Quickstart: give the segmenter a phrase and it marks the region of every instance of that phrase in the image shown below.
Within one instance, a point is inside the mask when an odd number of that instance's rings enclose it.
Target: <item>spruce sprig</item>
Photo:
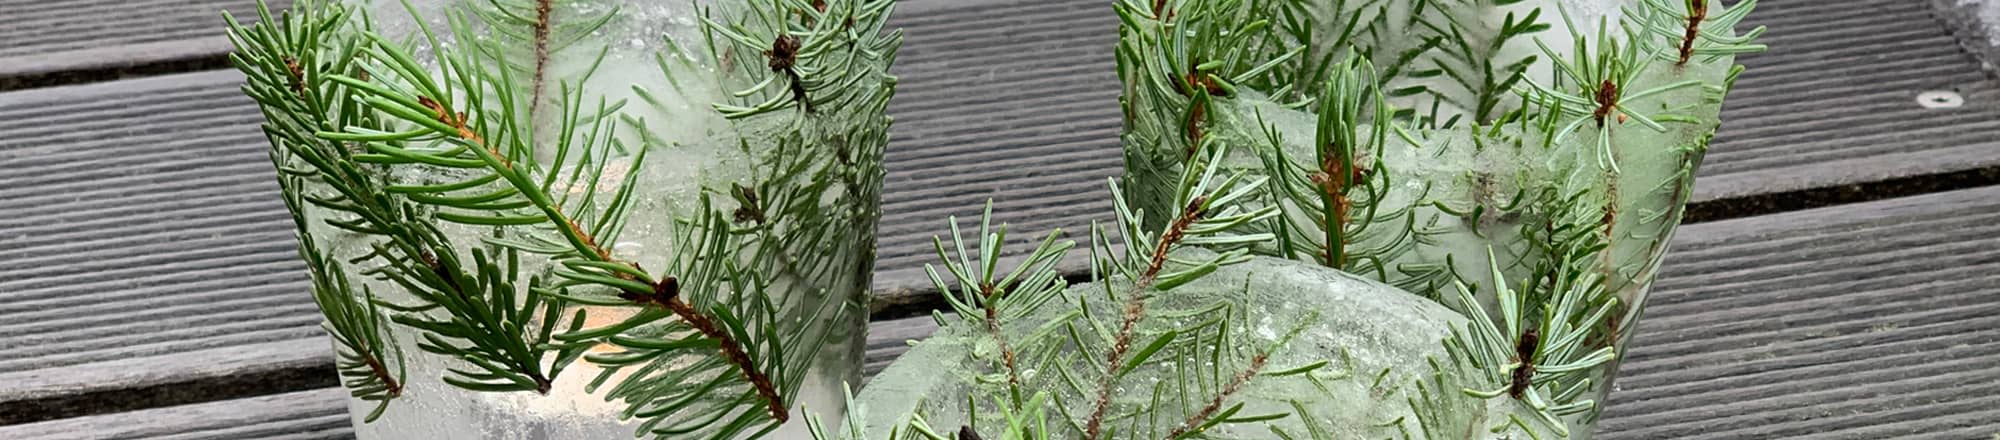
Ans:
[[[1262,83],[1273,70],[1292,63],[1306,51],[1306,46],[1288,44],[1270,31],[1271,21],[1265,18],[1287,0],[1228,0],[1208,2],[1157,2],[1149,6],[1137,0],[1117,1],[1114,10],[1124,22],[1117,52],[1121,76],[1135,86],[1124,100],[1128,120],[1162,134],[1161,138],[1143,140],[1164,150],[1177,150],[1176,160],[1192,160],[1206,137],[1215,98],[1236,96],[1239,83]]]
[[[697,251],[678,253],[669,270],[680,275],[677,287],[687,298],[686,308],[716,317],[712,320],[686,319],[691,313],[642,313],[611,327],[564,336],[581,340],[621,332],[607,340],[620,351],[591,358],[608,367],[592,386],[610,386],[606,397],[634,403],[625,415],[642,419],[641,431],[677,438],[698,433],[705,438],[726,438],[745,433],[760,435],[784,422],[810,367],[839,326],[862,307],[842,301],[806,309],[803,298],[833,294],[822,289],[865,286],[868,274],[845,270],[870,254],[827,252],[871,234],[877,213],[868,208],[880,190],[879,159],[887,128],[883,114],[894,78],[883,72],[901,39],[880,32],[891,2],[753,3],[734,20],[719,19],[704,11],[703,30],[710,38],[711,59],[722,59],[724,53],[754,49],[735,38],[786,25],[789,17],[829,26],[813,32],[792,32],[785,39],[811,50],[788,53],[778,49],[766,54],[773,70],[767,73],[754,69],[724,75],[730,79],[778,73],[806,87],[787,97],[801,103],[798,113],[778,113],[782,105],[755,111],[717,103],[724,117],[775,130],[762,139],[744,139],[739,148],[753,160],[751,182],[713,190],[727,193],[737,207],[725,214],[704,197],[701,219],[684,224],[680,240]],[[675,78],[692,60],[669,40],[669,52],[660,55],[661,74],[673,85],[701,78]],[[727,364],[700,356],[704,348],[720,343]],[[854,124],[846,130],[827,130],[825,121],[884,121]],[[782,286],[799,292],[789,298],[775,299],[766,293]],[[714,412],[688,411],[692,404],[725,402]],[[821,89],[810,84],[822,78],[840,78],[839,87]],[[752,366],[742,378],[730,373],[728,364]],[[806,103],[829,103],[827,110],[808,112]],[[625,371],[631,375],[612,383],[609,379]],[[634,85],[643,100],[652,94]],[[790,72],[778,67],[789,60]]]
[[[602,338],[617,351],[587,358],[607,368],[590,386],[631,404],[624,416],[642,420],[639,430],[668,438],[728,438],[763,435],[788,420],[810,366],[824,360],[820,353],[865,306],[840,299],[812,308],[806,298],[823,298],[845,289],[865,289],[869,274],[848,269],[873,258],[870,252],[830,252],[872,235],[882,174],[879,163],[888,127],[884,111],[895,79],[884,71],[900,42],[900,34],[880,32],[893,3],[886,1],[754,2],[728,20],[703,11],[702,29],[709,38],[710,60],[757,48],[745,38],[775,29],[789,29],[774,38],[803,51],[765,53],[771,71],[746,67],[722,73],[728,79],[779,76],[803,86],[758,109],[716,103],[717,111],[763,137],[743,139],[736,148],[751,160],[750,181],[706,190],[726,194],[736,207],[726,211],[704,194],[698,218],[680,223],[679,243],[686,247],[668,264],[674,286],[655,290],[651,296],[622,293],[616,298],[601,294],[578,300],[610,304],[634,297],[643,302],[678,296],[684,303],[671,300],[612,326],[561,335],[563,339],[581,341]],[[667,51],[657,56],[661,76],[674,86],[706,79],[682,77],[696,61],[669,39]],[[648,89],[635,85],[633,90],[650,105],[664,107]],[[781,287],[793,293],[782,298],[769,295]],[[799,112],[779,112],[794,102]],[[814,82],[838,78],[823,87]]]
[[[1264,221],[1277,214],[1277,207],[1250,208],[1241,205],[1261,190],[1264,179],[1238,171],[1220,179],[1216,178],[1228,149],[1219,142],[1204,143],[1205,160],[1190,162],[1184,169],[1174,200],[1183,209],[1172,215],[1166,227],[1155,233],[1144,230],[1143,214],[1129,208],[1115,182],[1111,182],[1118,229],[1127,242],[1122,253],[1112,250],[1100,226],[1093,224],[1092,270],[1095,278],[1103,281],[1105,299],[1119,304],[1108,339],[1087,338],[1071,323],[1072,345],[1095,348],[1078,350],[1087,353],[1102,349],[1103,361],[1094,385],[1084,394],[1090,406],[1071,409],[1071,402],[1057,401],[1065,413],[1082,414],[1084,439],[1099,439],[1105,434],[1103,425],[1112,406],[1112,392],[1124,378],[1178,336],[1170,331],[1139,346],[1137,324],[1148,316],[1146,309],[1150,298],[1211,273],[1221,266],[1239,263],[1248,259],[1248,246],[1275,238],[1270,233],[1235,233],[1238,227]],[[1180,262],[1169,255],[1186,246],[1202,246],[1226,250],[1205,258]],[[1095,319],[1084,299],[1087,320]]]
[[[772,283],[768,275],[752,270],[733,258],[743,241],[729,228],[727,215],[710,208],[710,200],[702,199],[702,218],[684,225],[676,242],[685,247],[667,267],[680,276],[668,279],[653,296],[636,297],[648,306],[632,317],[612,325],[560,334],[559,339],[574,341],[603,340],[617,350],[585,357],[604,368],[587,390],[605,389],[605,399],[627,401],[624,417],[642,420],[636,430],[665,438],[697,438],[720,439],[762,436],[787,420],[810,361],[826,342],[825,326],[849,312],[845,307],[814,310],[805,316],[791,317],[771,296]],[[615,305],[630,295],[587,294],[588,301]]]
[[[622,6],[616,5],[600,10],[584,10],[580,8],[565,8],[563,17],[557,17],[555,0],[532,0],[521,2],[506,0],[486,0],[466,3],[463,9],[489,32],[490,38],[463,39],[460,43],[482,46],[482,50],[491,54],[514,76],[527,79],[525,92],[510,93],[525,102],[526,109],[521,113],[525,123],[537,122],[547,106],[545,101],[550,87],[549,80],[556,76],[550,70],[557,63],[557,57],[601,29],[621,12]],[[564,89],[581,86],[579,81],[557,85]],[[574,105],[559,105],[556,109],[572,109]]]
[[[766,63],[736,63],[736,76],[752,80],[731,95],[745,100],[744,104],[716,103],[715,108],[728,118],[740,119],[794,107],[807,115],[826,108],[841,108],[874,99],[866,82],[880,80],[880,74],[868,66],[893,64],[895,49],[900,43],[900,30],[883,33],[895,2],[887,0],[826,1],[780,0],[766,4],[754,3],[747,13],[737,15],[735,20],[717,19],[705,13],[702,19],[712,53],[761,53]]]
[[[314,238],[305,218],[302,191],[307,176],[292,170],[282,170],[279,176],[280,192],[288,210],[293,216],[300,257],[306,262],[312,283],[313,299],[325,317],[321,326],[336,343],[336,367],[350,395],[358,399],[375,402],[375,406],[363,419],[366,423],[379,419],[394,399],[401,397],[408,376],[406,359],[400,347],[395,344],[388,318],[377,304],[377,297],[365,284],[357,291],[339,260],[325,257],[325,250]],[[271,154],[274,163],[289,163],[288,154],[280,149],[272,149]]]
[[[1273,27],[1275,34],[1269,37],[1270,44],[1312,47],[1298,59],[1279,68],[1270,69],[1263,79],[1251,83],[1252,88],[1271,91],[1270,95],[1280,102],[1296,103],[1300,107],[1311,105],[1319,97],[1314,94],[1329,80],[1337,65],[1353,55],[1374,61],[1380,55],[1396,61],[1385,65],[1385,75],[1393,77],[1408,67],[1420,55],[1437,47],[1443,41],[1435,36],[1408,40],[1417,43],[1399,51],[1388,49],[1376,50],[1374,45],[1361,43],[1368,41],[1380,41],[1390,21],[1391,8],[1399,0],[1335,0],[1331,2],[1319,2],[1308,0],[1282,0],[1273,2],[1273,8],[1267,13],[1277,18]]]
[[[423,350],[464,361],[443,380],[474,391],[548,391],[555,377],[592,347],[607,343],[618,351],[589,355],[606,370],[591,385],[630,405],[624,415],[643,419],[640,433],[673,438],[728,438],[766,433],[786,420],[809,367],[829,340],[829,328],[860,308],[846,300],[802,311],[806,299],[830,296],[839,283],[866,285],[867,273],[843,269],[861,255],[821,255],[871,232],[880,180],[879,159],[887,123],[882,114],[895,79],[884,71],[900,39],[878,35],[891,1],[831,2],[842,26],[824,33],[803,59],[843,59],[854,72],[809,93],[839,109],[824,115],[838,122],[875,121],[845,128],[794,117],[757,147],[756,182],[726,188],[738,204],[733,214],[703,196],[694,218],[674,220],[682,248],[659,273],[621,259],[607,249],[631,220],[640,168],[655,145],[623,145],[622,103],[589,98],[583,86],[607,53],[599,49],[587,70],[555,81],[549,59],[608,21],[608,15],[578,17],[551,13],[552,2],[473,4],[448,14],[450,46],[419,16],[414,37],[398,42],[376,33],[370,19],[333,4],[302,1],[282,21],[260,8],[264,25],[232,26],[233,58],[250,79],[244,89],[265,111],[274,160],[290,179],[297,204],[326,214],[296,212],[309,253],[319,254],[306,229],[356,234],[368,252],[346,262],[372,266],[355,273],[407,291],[413,303],[382,300],[331,281],[321,292],[335,337],[351,347],[355,389],[390,397],[383,353],[382,318],[416,330]],[[602,328],[583,328],[587,312],[571,305],[637,307],[637,316]],[[311,258],[318,279],[344,274],[336,260]],[[810,4],[759,4],[753,12],[825,10]],[[453,242],[446,229],[485,234],[477,243]],[[822,207],[835,195],[853,207],[830,212]],[[412,47],[428,47],[432,55],[419,62]],[[486,30],[498,34],[493,40],[469,38]]]
[[[1011,270],[1000,267],[1006,227],[993,227],[990,207],[981,215],[977,246],[970,246],[952,218],[952,240],[934,240],[943,264],[926,267],[958,318],[935,315],[942,326],[972,326],[981,338],[990,338],[1000,350],[987,366],[997,386],[963,396],[972,416],[957,431],[933,429],[920,414],[912,414],[891,438],[937,440],[1083,438],[1198,438],[1222,425],[1262,423],[1283,418],[1289,414],[1247,414],[1235,394],[1259,378],[1307,373],[1316,366],[1269,373],[1268,359],[1308,324],[1302,321],[1268,344],[1243,345],[1237,332],[1251,316],[1226,303],[1166,312],[1147,312],[1146,304],[1223,266],[1245,261],[1251,245],[1273,239],[1273,234],[1248,230],[1278,214],[1276,207],[1250,205],[1264,184],[1261,178],[1213,165],[1228,155],[1222,143],[1209,142],[1196,166],[1185,169],[1176,199],[1184,206],[1164,230],[1149,232],[1142,226],[1144,214],[1124,204],[1116,181],[1110,183],[1115,202],[1116,230],[1126,238],[1124,248],[1114,246],[1105,227],[1093,224],[1092,268],[1103,289],[1082,295],[1069,289],[1054,267],[1073,245],[1053,232]],[[1151,383],[1155,406],[1134,408],[1110,400],[1111,387],[1133,385],[1136,372],[1158,370],[1177,379]],[[1195,321],[1161,333],[1140,329],[1142,320],[1183,319]],[[1093,313],[1099,294],[1124,313]],[[843,433],[815,432],[815,439],[860,438],[858,429]],[[1078,304],[1080,309],[1048,316],[1045,307],[1056,307],[1056,301]],[[862,416],[850,404],[849,425],[859,424]],[[1224,252],[1188,252],[1194,246],[1213,247]],[[1179,359],[1207,359],[1211,363],[1198,367]],[[1034,323],[1017,322],[1028,317],[1041,317]]]
[[[1396,438],[1404,440],[1459,440],[1477,438],[1485,409],[1483,402],[1462,392],[1465,371],[1461,362],[1455,360],[1441,361],[1435,358],[1427,359],[1430,372],[1411,381],[1415,392],[1406,396],[1405,401],[1412,414],[1408,417],[1388,421],[1384,424],[1395,428]]]
[[[369,224],[348,229],[368,235],[397,235],[392,231],[418,229],[429,232],[392,241],[421,243],[426,247],[378,245],[374,254],[385,264],[373,273],[405,287],[423,303],[400,308],[413,311],[443,310],[447,319],[420,314],[399,315],[396,322],[426,330],[422,347],[431,352],[465,359],[479,370],[453,369],[445,381],[464,388],[486,391],[548,390],[554,376],[584,351],[581,344],[551,347],[551,337],[562,321],[563,299],[534,293],[529,287],[545,285],[539,276],[521,280],[520,254],[543,254],[567,269],[554,272],[564,283],[613,285],[624,289],[645,277],[620,269],[597,240],[615,238],[614,220],[623,218],[629,203],[630,180],[600,210],[594,197],[568,198],[575,184],[596,192],[611,145],[581,136],[555,141],[556,159],[540,164],[535,151],[536,137],[518,116],[526,104],[512,98],[519,87],[500,64],[487,45],[470,45],[461,50],[434,50],[437,78],[398,44],[368,30],[364,22],[358,71],[330,73],[324,79],[353,91],[352,100],[373,111],[379,122],[319,128],[312,135],[340,150],[356,144],[364,151],[336,159],[326,169],[343,165],[430,170],[450,177],[438,184],[390,184],[377,174],[357,169],[352,180],[328,180],[343,195],[381,191],[375,203],[355,203],[351,196],[318,204],[324,208],[356,214]],[[432,219],[476,227],[498,227],[484,249],[474,248],[464,260]],[[596,117],[589,137],[617,129],[605,118]],[[440,48],[435,32],[419,20],[421,33],[433,48]],[[453,35],[470,35],[468,23],[454,17]],[[573,119],[561,123],[564,134],[583,124]],[[391,204],[403,206],[404,219],[393,218]],[[618,278],[600,276],[613,271],[626,275]]]
[[[1733,36],[1718,33],[1714,29],[1733,29],[1756,8],[1756,0],[1739,1],[1716,14],[1709,14],[1710,0],[1642,0],[1641,6],[1624,8],[1624,20],[1628,25],[1627,30],[1651,34],[1655,38],[1641,38],[1636,40],[1644,52],[1677,65],[1685,65],[1700,54],[1703,63],[1712,62],[1716,57],[1761,52],[1767,49],[1766,45],[1753,42],[1767,30],[1763,25]]]
[[[335,368],[343,379],[342,385],[357,399],[375,402],[375,407],[362,419],[368,423],[378,419],[388,407],[390,402],[402,395],[407,375],[405,358],[400,348],[394,344],[388,319],[374,303],[376,296],[364,285],[358,292],[347,279],[345,269],[338,263],[320,256],[317,252],[321,250],[308,235],[300,231],[300,250],[309,267],[313,283],[313,298],[326,317],[321,327],[334,339],[337,346]]]
[[[1388,118],[1372,116],[1393,114],[1393,109],[1375,79],[1372,66],[1363,58],[1350,56],[1328,68],[1328,81],[1318,99],[1319,106],[1311,143],[1312,161],[1305,162],[1292,158],[1278,128],[1262,123],[1265,143],[1258,148],[1274,201],[1286,214],[1272,218],[1270,229],[1277,235],[1275,255],[1369,276],[1430,297],[1424,286],[1442,284],[1451,273],[1394,264],[1434,233],[1420,225],[1414,207],[1387,205],[1393,171],[1382,163],[1384,147],[1403,139],[1391,136],[1403,130]]]
[[[528,302],[523,310],[510,297],[490,297],[492,277],[480,276],[480,267],[514,263],[515,258],[488,259],[483,252],[468,259],[447,239],[424,209],[393,192],[394,186],[346,140],[323,138],[318,133],[348,128],[386,132],[386,122],[358,100],[361,89],[336,78],[369,70],[363,58],[371,43],[353,36],[353,29],[370,27],[364,18],[356,25],[350,12],[336,5],[302,2],[280,23],[265,6],[258,8],[263,24],[244,28],[231,18],[231,37],[239,49],[231,58],[246,75],[245,93],[258,102],[266,117],[264,128],[285,173],[311,182],[299,189],[297,198],[330,214],[323,226],[376,238],[369,252],[349,261],[354,264],[371,262],[377,265],[357,273],[402,286],[424,303],[417,305],[382,305],[419,314],[440,310],[451,317],[438,320],[414,314],[394,315],[393,321],[438,332],[424,335],[424,347],[467,359],[478,371],[458,370],[452,382],[474,388],[545,391],[554,373],[546,367],[546,353],[534,347],[546,341],[527,328],[526,320],[546,316],[561,305],[547,302]]]
[[[950,280],[940,275],[936,265],[925,264],[925,272],[953,310],[965,323],[981,326],[997,345],[998,367],[1004,374],[1008,391],[1006,397],[1009,409],[1026,409],[1030,397],[1024,388],[1023,365],[1031,355],[1023,355],[1009,340],[1007,326],[1062,296],[1068,284],[1055,267],[1076,243],[1061,239],[1061,229],[1053,230],[1011,270],[1002,275],[1000,270],[1001,246],[1006,241],[1006,225],[992,226],[992,204],[990,200],[982,212],[977,233],[978,252],[969,254],[956,217],[949,218],[952,241],[949,250],[942,239],[934,237],[934,247]],[[940,326],[948,324],[943,314],[934,312],[934,318]],[[1034,347],[1047,345],[1029,342],[1021,346]]]
[[[315,171],[297,168],[292,152],[284,147],[269,150],[270,159],[279,167],[279,189],[288,212],[292,213],[300,254],[311,274],[313,299],[326,318],[321,326],[336,343],[335,367],[353,397],[376,404],[363,420],[378,420],[394,399],[401,397],[408,372],[402,350],[393,343],[395,336],[373,293],[364,285],[358,291],[347,277],[347,271],[337,258],[328,258],[313,236],[305,212],[304,190]],[[316,52],[301,53],[295,49],[315,43],[338,41],[327,24],[342,20],[348,11],[334,7],[307,8],[272,21],[267,9],[260,9],[260,15],[269,25],[248,29],[233,25],[232,39],[272,42],[259,51],[231,55],[237,65],[267,67],[251,74],[289,81],[283,91],[265,87],[260,91],[268,95],[290,93],[302,97],[324,91],[307,89],[305,75],[319,72]],[[289,141],[286,130],[266,128],[266,138],[276,146]],[[306,99],[291,101],[295,105],[309,105]],[[308,56],[304,59],[289,56],[295,53]],[[283,71],[267,69],[283,66]],[[268,60],[261,64],[250,60]]]
[[[1457,125],[1461,117],[1470,116],[1470,122],[1489,125],[1511,110],[1506,100],[1514,97],[1513,89],[1526,77],[1528,68],[1538,62],[1538,57],[1531,55],[1504,57],[1504,48],[1513,42],[1526,39],[1551,27],[1541,21],[1542,9],[1537,7],[1520,14],[1510,10],[1496,26],[1485,18],[1504,8],[1518,4],[1522,0],[1445,0],[1418,6],[1410,19],[1417,25],[1410,29],[1420,38],[1436,41],[1434,50],[1422,52],[1414,68],[1401,78],[1385,74],[1389,80],[1405,80],[1388,93],[1395,97],[1428,95],[1433,106],[1428,116],[1418,117],[1423,128],[1450,128]],[[1441,115],[1436,107],[1449,104],[1458,110],[1448,117]]]
[[[1609,23],[1599,23],[1595,38],[1575,38],[1567,59],[1538,38],[1535,42],[1554,64],[1557,74],[1554,83],[1544,84],[1529,78],[1519,93],[1534,101],[1544,103],[1542,111],[1565,123],[1548,142],[1560,144],[1570,135],[1589,124],[1597,128],[1598,166],[1614,174],[1620,173],[1611,139],[1613,129],[1630,119],[1658,132],[1668,131],[1661,121],[1692,120],[1690,116],[1674,113],[1683,109],[1647,109],[1635,107],[1629,104],[1653,96],[1702,85],[1699,80],[1689,80],[1660,85],[1642,90],[1630,90],[1639,78],[1664,51],[1646,42],[1650,40],[1641,30],[1627,28],[1622,39],[1606,35],[1612,27]],[[1571,35],[1585,35],[1567,12],[1561,14]]]
[[[1485,313],[1469,289],[1460,284],[1457,305],[1470,318],[1463,328],[1455,328],[1446,345],[1455,358],[1484,373],[1486,382],[1499,384],[1493,389],[1465,388],[1464,394],[1484,399],[1505,396],[1522,402],[1559,436],[1568,437],[1568,425],[1561,417],[1595,411],[1597,403],[1584,395],[1592,391],[1594,370],[1616,358],[1615,348],[1597,343],[1601,326],[1617,302],[1604,287],[1604,280],[1589,268],[1596,261],[1587,253],[1581,261],[1567,257],[1553,284],[1524,292],[1529,296],[1541,296],[1546,303],[1537,310],[1529,309],[1530,300],[1506,282],[1497,264],[1491,268],[1496,283],[1500,320],[1495,321]]]
[[[1243,328],[1252,317],[1249,312],[1226,306],[1207,309],[1216,317],[1176,331],[1186,336],[1170,346],[1175,352],[1165,359],[1206,359],[1207,365],[1193,366],[1186,362],[1175,362],[1175,376],[1194,379],[1164,382],[1154,388],[1154,401],[1165,401],[1163,394],[1207,397],[1180,401],[1179,424],[1170,424],[1163,435],[1156,427],[1143,438],[1180,439],[1206,437],[1209,431],[1223,425],[1254,424],[1283,419],[1296,413],[1245,414],[1246,403],[1233,399],[1253,381],[1267,376],[1303,375],[1310,379],[1314,365],[1267,373],[1272,355],[1287,348],[1292,340],[1319,316],[1315,312],[1293,324],[1290,329],[1262,346],[1247,347],[1238,342],[1231,328]],[[1154,408],[1155,417],[1166,409]],[[1174,420],[1170,411],[1168,421]],[[1131,429],[1136,435],[1141,430]]]

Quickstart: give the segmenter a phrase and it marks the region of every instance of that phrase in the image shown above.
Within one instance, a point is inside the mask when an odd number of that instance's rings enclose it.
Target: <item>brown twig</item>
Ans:
[[[1188,145],[1184,151],[1184,160],[1192,160],[1199,149],[1204,135],[1203,125],[1206,118],[1206,107],[1202,101],[1194,101],[1190,108],[1189,119],[1186,124],[1185,133]]]
[[[772,71],[785,74],[789,81],[789,88],[794,100],[799,103],[806,113],[813,113],[814,109],[801,78],[796,69],[796,57],[803,44],[797,37],[790,35],[782,35],[774,39],[771,49],[764,52],[768,59],[768,66]]]
[[[1155,0],[1152,6],[1153,15],[1155,19],[1162,21],[1170,20],[1176,15],[1176,11],[1167,8],[1168,4],[1168,0]]]
[[[285,57],[283,61],[286,67],[289,78],[289,86],[294,93],[303,97],[305,92],[304,73],[303,67],[298,59],[291,57]]]
[[[1610,79],[1605,79],[1600,85],[1595,94],[1595,100],[1598,106],[1593,115],[1598,127],[1604,127],[1606,118],[1614,113],[1620,97],[1619,86]],[[1625,117],[1619,114],[1618,118],[1622,123]]]
[[[1189,68],[1189,73],[1183,75],[1180,81],[1173,83],[1176,91],[1184,96],[1194,97],[1196,90],[1206,91],[1208,96],[1227,96],[1227,90],[1222,88],[1211,76],[1205,74],[1198,69],[1199,60],[1191,60]],[[1204,126],[1207,118],[1205,100],[1195,100],[1191,104],[1185,130],[1188,145],[1184,153],[1184,159],[1191,159],[1200,146],[1205,135]]]
[[[1203,205],[1208,201],[1206,197],[1197,196],[1184,209],[1180,216],[1176,220],[1160,238],[1148,263],[1147,268],[1137,282],[1135,288],[1140,293],[1152,286],[1158,274],[1162,270],[1167,259],[1168,251],[1183,239],[1187,230],[1196,222],[1202,219],[1205,214]],[[1143,298],[1142,294],[1134,298]]]
[[[529,116],[531,120],[541,105],[544,91],[548,64],[550,59],[549,46],[552,22],[552,0],[536,0],[536,20],[533,27],[534,73],[531,82]]]
[[[1605,188],[1607,201],[1600,221],[1603,231],[1605,248],[1598,251],[1598,270],[1601,277],[1601,281],[1607,290],[1613,290],[1614,284],[1622,284],[1617,275],[1615,246],[1616,242],[1619,211],[1620,193],[1618,175],[1610,170],[1605,170]]]
[[[1514,399],[1521,399],[1532,384],[1532,379],[1535,372],[1534,354],[1538,349],[1540,344],[1538,330],[1529,327],[1519,338],[1516,349],[1516,360],[1521,364],[1513,372],[1508,392]]]
[[[1206,197],[1196,197],[1184,209],[1159,240],[1145,270],[1134,283],[1134,287],[1125,304],[1120,327],[1110,351],[1106,357],[1106,374],[1100,382],[1093,410],[1086,422],[1086,439],[1095,440],[1101,438],[1103,417],[1109,408],[1111,391],[1115,383],[1123,356],[1129,351],[1137,322],[1143,316],[1147,291],[1152,286],[1167,260],[1167,252],[1185,237],[1186,231],[1205,214]]]
[[[418,256],[421,261],[432,274],[437,277],[447,286],[451,288],[452,293],[458,294],[461,289],[452,271],[443,266],[428,249],[420,249]]]
[[[437,114],[437,120],[453,128],[459,137],[485,148],[491,149],[485,145],[483,138],[471,130],[465,113],[453,111],[429,96],[419,96],[418,100],[420,105]],[[505,167],[505,157],[495,152],[495,156],[501,158]]]
[[[362,361],[370,368],[372,375],[383,382],[386,392],[389,397],[399,397],[403,390],[402,386],[388,371],[385,365],[375,356],[369,352],[361,352]]]
[[[1199,428],[1203,422],[1220,410],[1226,399],[1238,391],[1264,367],[1268,359],[1268,353],[1260,353],[1253,357],[1251,363],[1245,370],[1240,372],[1215,396],[1200,410],[1193,414],[1179,427],[1170,432],[1165,439],[1177,439]]]
[[[1690,13],[1683,40],[1680,47],[1678,65],[1684,65],[1690,60],[1694,50],[1694,46],[1699,34],[1699,29],[1707,13],[1707,0],[1688,0]]]
[[[1621,301],[1618,306],[1614,308],[1613,312],[1607,316],[1605,321],[1606,331],[1603,335],[1603,347],[1615,347],[1620,337],[1620,322],[1624,313],[1624,307]]]
[[[754,188],[732,183],[732,191],[739,200],[740,205],[732,214],[735,221],[739,223],[754,222],[761,225],[767,221],[758,194]]]
[[[1011,348],[999,323],[998,310],[994,304],[995,294],[995,287],[989,284],[985,284],[980,287],[984,311],[986,328],[996,342],[1002,356],[1003,365],[1007,372],[1010,390],[1017,398],[1021,381],[1016,361],[1017,355]]]
[[[678,282],[674,277],[667,277],[656,285],[653,293],[649,296],[621,294],[625,299],[664,307],[706,337],[717,340],[724,358],[738,368],[744,375],[760,399],[764,400],[769,413],[779,424],[788,421],[789,414],[772,378],[756,368],[755,362],[745,350],[743,344],[714,320],[680,298]]]
[[[1350,167],[1339,159],[1338,155],[1329,154],[1321,164],[1320,170],[1311,175],[1309,179],[1320,186],[1325,201],[1332,211],[1325,225],[1328,241],[1326,250],[1322,255],[1324,265],[1333,268],[1340,268],[1345,266],[1346,259],[1344,233],[1343,229],[1349,220],[1352,203],[1346,193],[1353,181],[1361,179],[1362,167]],[[1335,150],[1340,146],[1327,146]]]
[[[761,399],[765,400],[770,415],[779,423],[785,423],[790,418],[783,399],[772,380],[764,373],[756,368],[754,362],[744,350],[742,344],[707,317],[677,297],[669,300],[665,303],[666,307],[703,334],[718,341],[725,357],[743,373]]]

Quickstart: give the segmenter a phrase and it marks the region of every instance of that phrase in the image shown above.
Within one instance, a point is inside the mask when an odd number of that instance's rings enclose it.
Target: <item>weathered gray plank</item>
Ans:
[[[1985,429],[1978,437],[2000,433],[2000,338],[2000,244],[2000,188],[1987,188],[1688,226],[1676,241],[1622,372],[1605,418],[1605,438],[1913,438],[1960,429]]]
[[[1612,397],[1599,439],[1691,438],[1942,439],[1986,438],[2000,429],[2000,290],[2000,186],[1688,226],[1679,234]],[[271,432],[345,433],[325,425],[344,423],[342,396],[331,390],[0,427],[0,438],[49,439],[134,432],[179,438],[269,438],[248,430],[278,427]],[[905,341],[926,337],[936,328],[929,317],[873,322],[865,369],[871,376],[907,349]],[[194,415],[227,415],[219,423]]]
[[[343,391],[335,387],[247,398],[48,421],[21,425],[0,426],[0,438],[23,440],[123,440],[132,439],[215,440],[260,439],[270,440],[351,439],[353,434]]]
[[[83,412],[138,408],[331,384],[328,349],[317,329],[316,309],[303,291],[303,265],[298,262],[257,124],[261,120],[233,88],[238,78],[230,73],[207,73],[0,94],[0,213],[0,306],[0,424]]]
[[[904,14],[896,19],[908,35],[895,70],[900,77],[899,92],[889,111],[898,118],[887,157],[883,220],[879,228],[877,290],[896,303],[929,286],[920,266],[934,259],[930,238],[944,230],[946,217],[957,215],[966,227],[972,227],[985,200],[993,199],[996,221],[1011,223],[1011,241],[1019,245],[1061,227],[1074,236],[1082,235],[1089,219],[1104,217],[1111,207],[1104,180],[1123,169],[1117,142],[1120,123],[1117,81],[1111,53],[1118,23],[1107,2],[1087,0],[1004,0],[970,4],[926,15]]]
[[[27,87],[46,82],[68,83],[195,68],[213,68],[226,66],[225,54],[232,48],[224,35],[223,11],[228,10],[240,19],[253,21],[257,15],[256,0],[58,0],[54,1],[10,0],[0,2],[0,57],[0,89]],[[270,0],[275,9],[288,5],[290,0]]]

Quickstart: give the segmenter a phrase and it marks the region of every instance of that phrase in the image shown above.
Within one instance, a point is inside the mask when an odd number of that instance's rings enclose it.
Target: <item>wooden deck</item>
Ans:
[[[1601,438],[1987,438],[2000,433],[2000,85],[1974,47],[1962,46],[1927,0],[1764,0],[1749,22],[1768,26],[1772,53],[1742,58],[1750,68],[1725,108],[1725,123],[1700,177],[1691,224],[1678,236],[1606,414]],[[205,438],[351,438],[325,343],[257,129],[258,113],[235,89],[240,77],[224,68],[219,8],[247,13],[248,0],[0,0],[0,386],[0,439]],[[948,215],[973,216],[988,197],[1017,231],[1074,229],[1110,211],[1102,178],[1118,173],[1118,89],[1110,54],[1117,22],[1103,0],[904,0],[892,22],[909,33],[896,70],[903,79],[890,111],[897,119],[889,151],[868,371],[874,372],[931,329],[928,318],[907,318],[933,305],[919,276],[931,239]],[[1927,90],[1963,95],[1962,108],[1925,108],[1914,98]]]

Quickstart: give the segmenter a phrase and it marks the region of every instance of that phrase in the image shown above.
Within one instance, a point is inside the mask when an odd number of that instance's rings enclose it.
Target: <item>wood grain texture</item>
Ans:
[[[304,288],[305,280],[258,125],[262,120],[234,88],[240,79],[233,73],[219,72],[7,93],[0,96],[0,215],[0,423],[244,396],[332,384],[329,347],[317,327],[319,316]]]
[[[211,440],[255,439],[270,440],[323,440],[350,439],[354,437],[343,390],[335,388],[320,389],[257,397],[151,409],[130,412],[56,420],[22,425],[0,426],[0,438],[19,440],[117,440],[140,439]]]
[[[255,22],[257,0],[0,0],[0,90],[36,86],[43,83],[69,83],[188,69],[227,67],[225,56],[232,48],[224,32],[223,10],[234,14],[240,21]],[[290,5],[290,0],[269,0],[274,11]]]
[[[2000,303],[2000,188],[1987,188],[1690,226],[1676,240],[1618,381],[1604,423],[1605,438],[1987,438],[2000,429]]]

